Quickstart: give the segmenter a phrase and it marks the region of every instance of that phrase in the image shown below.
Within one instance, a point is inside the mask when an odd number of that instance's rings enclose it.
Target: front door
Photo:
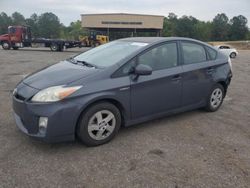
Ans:
[[[142,117],[147,116],[158,114],[180,107],[181,103],[181,95],[182,81],[181,76],[182,69],[179,65],[178,61],[177,42],[169,42],[160,45],[149,50],[141,55],[138,56],[136,60],[137,64],[144,64],[152,67],[153,71],[151,75],[144,76],[140,76],[136,79],[131,81],[131,115],[132,119],[137,119]]]

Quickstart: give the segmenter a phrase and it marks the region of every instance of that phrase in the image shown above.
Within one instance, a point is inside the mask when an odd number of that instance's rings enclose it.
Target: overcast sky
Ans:
[[[22,13],[25,17],[29,17],[33,13],[40,14],[46,12],[52,12],[56,14],[59,18],[61,22],[67,26],[70,22],[75,21],[80,19],[80,14],[97,13],[127,13],[150,14],[162,15],[167,16],[171,12],[176,13],[179,17],[183,15],[191,15],[201,20],[207,21],[212,20],[217,13],[225,13],[230,19],[234,16],[240,15],[244,15],[250,21],[250,0],[0,0],[0,12],[5,12],[9,15],[16,11]]]

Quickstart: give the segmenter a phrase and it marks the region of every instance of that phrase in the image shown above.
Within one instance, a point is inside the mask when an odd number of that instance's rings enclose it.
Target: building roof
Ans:
[[[105,15],[103,16],[108,15],[126,15],[141,16],[150,16],[161,17],[165,17],[162,15],[156,15],[142,14],[128,13],[101,13],[99,14],[81,14],[81,16],[87,16],[91,15],[89,16],[96,15]]]

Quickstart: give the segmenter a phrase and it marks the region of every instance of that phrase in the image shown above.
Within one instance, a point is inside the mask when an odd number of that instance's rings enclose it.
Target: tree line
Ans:
[[[205,41],[210,41],[245,40],[250,39],[250,32],[247,25],[248,19],[242,15],[235,16],[230,20],[225,13],[217,14],[212,21],[207,21],[207,22],[199,20],[194,17],[190,16],[183,16],[179,18],[173,13],[171,13],[166,17],[164,19],[162,35],[165,36],[171,36],[188,37],[197,39]],[[3,34],[7,32],[7,27],[10,25],[26,25],[30,26],[32,31],[33,37],[56,38],[72,39],[77,40],[80,35],[86,35],[87,31],[82,28],[79,20],[73,22],[68,26],[64,26],[56,15],[50,12],[48,12],[38,15],[36,13],[32,14],[29,18],[25,18],[21,13],[15,12],[10,16],[3,12],[0,15],[0,34]],[[146,37],[148,35],[145,33]]]
[[[191,16],[183,16],[179,19],[174,13],[170,13],[168,16],[164,18],[164,22],[163,35],[166,36],[175,36],[188,37],[197,39],[205,41],[225,41],[229,40],[233,41],[238,40],[243,40],[250,39],[250,32],[247,25],[248,21],[247,18],[241,15],[235,16],[231,19],[228,18],[225,13],[217,14],[212,21],[201,21]]]
[[[22,14],[18,12],[14,12],[11,16],[8,16],[5,12],[1,12],[0,15],[0,34],[8,33],[7,32],[7,30],[8,26],[15,25],[31,26],[32,35],[33,37],[54,38],[59,38],[77,40],[80,34],[81,35],[85,35],[86,31],[81,27],[81,23],[78,19],[76,22],[71,22],[70,26],[64,26],[56,15],[50,12],[47,12],[40,15],[35,14],[37,13],[32,14],[29,18],[25,18]]]

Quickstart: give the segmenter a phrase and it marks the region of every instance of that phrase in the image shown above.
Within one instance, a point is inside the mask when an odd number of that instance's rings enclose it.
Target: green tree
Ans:
[[[212,39],[216,41],[221,41],[228,40],[229,28],[230,26],[228,22],[229,20],[227,16],[225,16],[227,15],[223,13],[221,14],[217,14],[213,20],[212,25],[212,29],[211,33],[212,35]]]
[[[196,33],[195,26],[198,22],[199,21],[195,18],[191,16],[187,17],[189,16],[183,16],[178,20],[175,30],[175,34],[180,37],[185,37],[196,38]]]
[[[69,27],[69,34],[74,40],[78,40],[80,35],[85,35],[87,34],[85,30],[83,29],[81,25],[81,21],[79,20],[75,21],[77,22],[71,22],[70,26]]]
[[[25,25],[25,20],[24,16],[20,13],[18,12],[14,12],[12,15],[12,21],[13,25]]]
[[[5,12],[1,12],[0,15],[0,34],[4,34],[7,33],[8,29],[7,31],[8,26],[12,25],[12,22],[11,17],[8,16]]]
[[[176,27],[178,20],[177,15],[176,15],[173,13],[169,13],[168,17],[166,17],[164,18],[163,29],[163,36],[169,37],[172,36],[176,36],[175,30],[176,32]]]
[[[211,22],[205,22],[199,21],[195,24],[194,28],[195,26],[195,37],[193,37],[199,40],[206,41],[210,41],[211,39],[211,32],[212,26]]]
[[[250,39],[250,31],[248,31],[247,38],[249,41]]]
[[[241,15],[233,17],[230,21],[231,26],[230,31],[230,39],[233,40],[243,40],[247,38],[247,35],[249,31],[247,25],[247,18]]]
[[[38,18],[38,22],[37,22],[39,30],[39,35],[40,37],[51,38],[58,38],[60,34],[61,26],[59,18],[54,14],[50,12],[49,12],[41,14]]]
[[[38,37],[39,35],[38,20],[38,15],[34,13],[34,14],[31,15],[29,19],[28,17],[25,21],[28,27],[29,26],[31,29],[33,37]]]

